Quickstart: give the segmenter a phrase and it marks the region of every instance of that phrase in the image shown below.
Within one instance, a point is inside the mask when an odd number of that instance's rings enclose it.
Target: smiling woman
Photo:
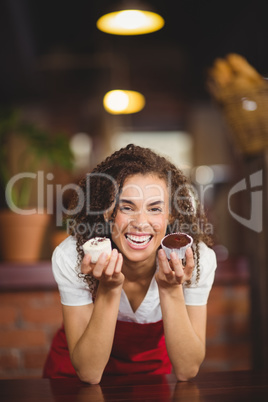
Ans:
[[[147,264],[147,259],[149,268],[154,266],[155,254],[160,245],[161,240],[164,236],[166,232],[169,216],[169,206],[167,185],[163,179],[159,179],[158,176],[150,174],[145,175],[137,174],[126,179],[119,199],[119,207],[113,223],[112,238],[116,246],[122,253],[124,257],[124,261],[143,262]]]
[[[78,376],[83,382],[98,383],[103,376],[111,374],[148,373],[161,374],[170,373],[172,366],[178,379],[183,381],[196,376],[205,354],[206,304],[213,281],[216,267],[215,255],[211,248],[211,238],[204,230],[206,219],[197,201],[193,199],[190,184],[180,170],[163,157],[146,148],[133,145],[128,145],[110,156],[81,181],[80,188],[87,202],[81,203],[81,198],[75,195],[66,218],[72,219],[71,236],[57,247],[52,258],[54,276],[58,284],[63,308],[64,325],[55,336],[44,370],[44,377]],[[194,245],[187,249],[184,261],[180,260],[175,253],[171,253],[169,261],[161,247],[161,241],[166,234],[183,230],[193,237]],[[84,255],[83,244],[91,238],[104,236],[111,240],[113,249],[110,257],[104,252],[93,264],[91,254]],[[80,231],[81,225],[88,230]]]

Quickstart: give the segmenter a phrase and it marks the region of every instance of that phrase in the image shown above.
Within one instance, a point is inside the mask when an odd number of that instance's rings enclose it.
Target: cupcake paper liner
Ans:
[[[191,247],[191,246],[193,242],[193,238],[187,234],[183,233],[173,233],[164,237],[161,242],[161,246],[165,252],[168,259],[170,259],[170,256],[172,252],[175,252],[180,259],[186,258],[185,257],[185,253],[187,249],[187,248]],[[183,235],[187,236],[190,241],[187,245],[180,248],[170,248],[163,245],[163,241],[168,237],[172,235],[176,235],[177,234]]]

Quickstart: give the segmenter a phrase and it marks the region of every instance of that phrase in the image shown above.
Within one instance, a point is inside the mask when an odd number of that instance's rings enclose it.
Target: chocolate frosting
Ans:
[[[191,240],[190,239],[187,235],[178,233],[174,234],[171,234],[165,237],[162,244],[166,247],[173,249],[178,249],[185,246],[190,243]]]

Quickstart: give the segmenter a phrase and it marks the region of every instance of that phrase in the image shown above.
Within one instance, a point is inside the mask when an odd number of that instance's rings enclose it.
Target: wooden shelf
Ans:
[[[50,289],[57,289],[57,285],[53,276],[51,265],[51,261],[41,261],[31,264],[0,262],[0,291],[27,290]],[[244,284],[249,282],[249,273],[247,261],[241,257],[242,258],[228,260],[223,262],[219,262],[215,277],[215,285]]]
[[[217,285],[240,284],[248,284],[250,277],[249,265],[248,261],[246,257],[240,256],[241,257],[231,258],[225,261],[218,261],[215,276],[215,280],[214,284]]]
[[[52,289],[57,289],[57,285],[53,275],[50,261],[39,261],[39,262],[30,264],[22,263],[14,263],[4,262],[0,263],[0,291],[27,290]]]

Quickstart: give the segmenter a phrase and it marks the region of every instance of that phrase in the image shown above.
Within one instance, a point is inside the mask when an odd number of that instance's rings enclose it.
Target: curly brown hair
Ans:
[[[192,236],[195,244],[194,253],[197,271],[196,280],[199,280],[199,242],[202,241],[212,247],[212,238],[204,229],[207,223],[207,219],[200,204],[193,194],[191,185],[184,173],[168,160],[152,151],[151,149],[130,144],[108,157],[81,180],[79,186],[84,196],[79,196],[80,193],[75,192],[70,204],[67,218],[76,222],[69,227],[69,233],[75,237],[78,256],[78,266],[84,255],[82,246],[88,239],[97,236],[104,236],[111,239],[110,226],[105,220],[103,214],[107,210],[112,208],[111,221],[115,217],[117,210],[119,197],[126,179],[136,174],[153,174],[166,181],[170,196],[170,214],[172,218],[167,228],[167,234],[182,231]]]

